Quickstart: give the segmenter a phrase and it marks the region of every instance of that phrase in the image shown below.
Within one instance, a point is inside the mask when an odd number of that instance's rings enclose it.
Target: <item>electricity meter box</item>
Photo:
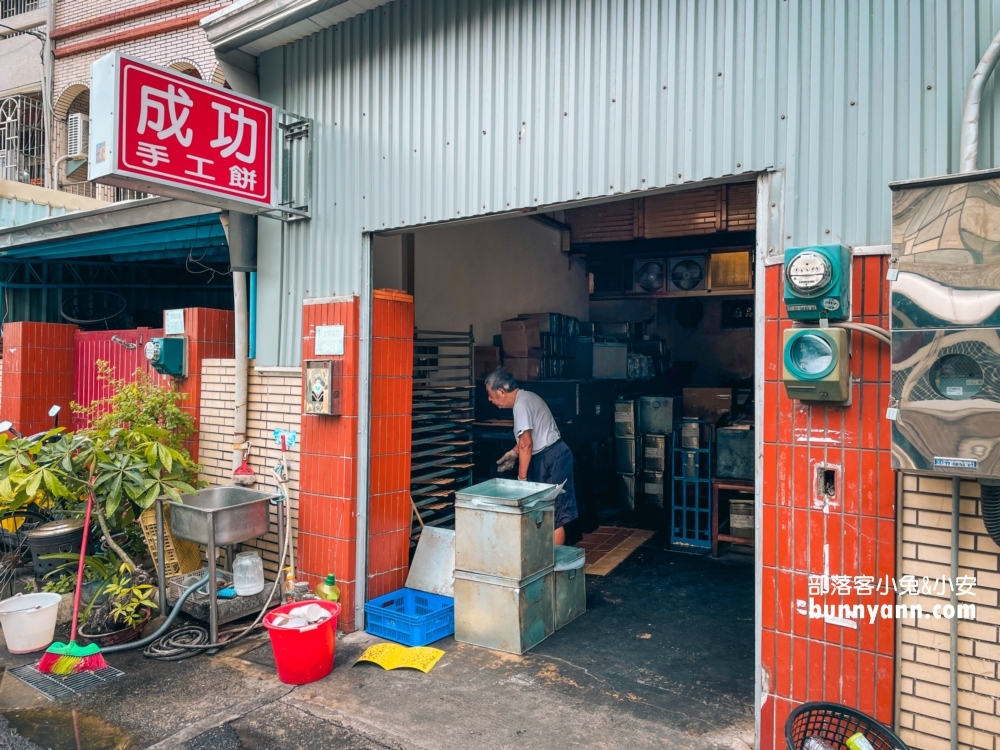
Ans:
[[[892,252],[889,275],[890,280],[892,353],[890,409],[893,469],[946,476],[1000,477],[1000,169],[986,171],[890,184],[893,203]]]
[[[342,363],[338,360],[307,360],[305,364],[304,399],[305,406],[304,413],[308,415],[317,415],[338,416],[342,414],[342,401],[341,397],[342,381]]]
[[[848,331],[841,328],[810,328],[787,328],[783,335],[783,363],[782,378],[788,398],[808,402],[818,402],[848,405],[851,397],[849,364],[850,340]]]
[[[847,320],[850,316],[850,250],[842,245],[825,245],[790,248],[786,249],[784,263],[784,301],[790,319],[796,320],[815,321],[825,318],[832,321]]]
[[[146,343],[143,351],[144,355],[156,371],[162,375],[177,377],[187,377],[187,338],[183,336],[176,337],[158,337],[152,338]]]

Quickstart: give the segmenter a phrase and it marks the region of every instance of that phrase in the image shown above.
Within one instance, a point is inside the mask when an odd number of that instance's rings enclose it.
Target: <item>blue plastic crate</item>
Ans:
[[[425,646],[454,633],[454,599],[412,589],[404,588],[372,600],[365,604],[368,633],[409,646]]]

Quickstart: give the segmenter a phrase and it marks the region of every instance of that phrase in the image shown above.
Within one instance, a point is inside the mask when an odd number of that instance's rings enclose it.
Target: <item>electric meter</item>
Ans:
[[[784,299],[789,318],[814,321],[824,318],[831,320],[849,319],[850,252],[846,247],[839,245],[788,248],[785,254]]]
[[[187,337],[169,337],[165,338],[157,337],[149,340],[144,347],[143,351],[146,358],[157,372],[163,375],[179,377],[187,377]]]
[[[828,287],[833,277],[833,268],[828,258],[821,254],[807,250],[797,255],[786,267],[785,275],[786,281],[800,297],[810,297],[820,294]]]
[[[784,331],[783,381],[788,398],[804,401],[848,403],[850,398],[849,353],[849,334],[845,329],[794,328]]]
[[[983,371],[980,365],[972,358],[963,354],[949,354],[937,360],[931,368],[930,379],[932,385],[939,395],[951,400],[964,400],[976,396],[983,387]]]

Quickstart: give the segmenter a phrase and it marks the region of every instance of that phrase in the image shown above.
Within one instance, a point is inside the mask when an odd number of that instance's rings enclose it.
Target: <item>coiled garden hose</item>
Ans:
[[[1000,484],[996,484],[986,481],[980,481],[982,514],[986,531],[995,543],[1000,547]]]
[[[157,631],[149,636],[138,641],[107,647],[100,650],[102,654],[116,653],[136,649],[152,643],[163,635],[169,628],[180,612],[181,606],[199,587],[208,583],[208,572],[202,578],[184,591],[165,621]]]

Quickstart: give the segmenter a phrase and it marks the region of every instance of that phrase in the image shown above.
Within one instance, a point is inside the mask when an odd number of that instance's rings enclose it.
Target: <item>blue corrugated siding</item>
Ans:
[[[56,207],[8,198],[0,198],[0,228],[21,225],[42,219],[65,214],[66,210],[60,207]]]
[[[409,0],[388,5],[261,57],[261,95],[315,121],[313,220],[262,231],[261,269],[259,361],[294,365],[300,357],[301,299],[360,292],[362,233],[643,191],[771,168],[784,171],[776,246],[821,241],[863,246],[889,242],[889,181],[956,171],[961,99],[976,63],[1000,24],[1000,3],[938,0],[660,0]],[[997,102],[989,85],[982,119],[981,166],[998,165]]]

